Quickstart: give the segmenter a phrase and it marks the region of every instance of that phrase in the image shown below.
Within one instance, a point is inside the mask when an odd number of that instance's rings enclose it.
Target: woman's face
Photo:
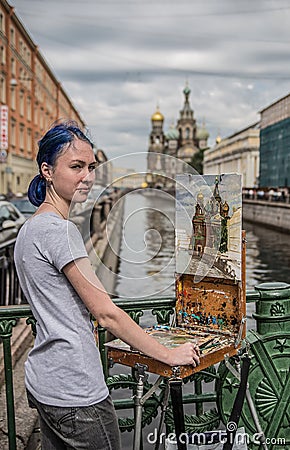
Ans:
[[[76,138],[60,155],[57,159],[54,167],[51,172],[51,181],[54,189],[58,195],[67,201],[80,202],[86,201],[89,192],[95,180],[95,172],[94,170],[97,166],[94,153],[90,145],[86,142]]]

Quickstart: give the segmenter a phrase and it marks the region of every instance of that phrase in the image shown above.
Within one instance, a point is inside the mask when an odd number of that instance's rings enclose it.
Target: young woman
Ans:
[[[189,342],[175,349],[167,349],[146,333],[123,311],[114,304],[91,267],[81,235],[75,225],[67,219],[72,203],[85,201],[94,182],[96,162],[92,143],[74,122],[65,122],[54,125],[40,140],[37,158],[39,173],[31,182],[28,193],[31,202],[39,207],[34,216],[25,222],[18,235],[15,248],[15,262],[21,286],[37,321],[37,333],[34,346],[25,365],[25,379],[29,404],[39,411],[42,439],[42,450],[83,449],[120,449],[120,441],[116,416],[104,379],[98,349],[95,343],[90,318],[90,312],[102,326],[143,353],[171,365],[199,364],[199,349]]]

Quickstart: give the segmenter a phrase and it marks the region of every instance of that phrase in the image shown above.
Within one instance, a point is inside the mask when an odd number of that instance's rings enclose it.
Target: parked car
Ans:
[[[0,245],[16,237],[19,230],[27,218],[19,211],[15,205],[10,202],[6,201],[0,201]]]
[[[10,202],[16,206],[16,207],[26,218],[29,217],[34,214],[34,213],[37,209],[37,207],[32,204],[29,200],[28,197],[16,197],[10,200]]]

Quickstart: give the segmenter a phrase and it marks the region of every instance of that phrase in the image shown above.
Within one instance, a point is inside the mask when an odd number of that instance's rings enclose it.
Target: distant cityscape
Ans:
[[[121,187],[144,187],[172,188],[176,174],[187,172],[191,167],[194,173],[219,175],[225,173],[239,173],[242,177],[242,185],[245,190],[253,189],[256,196],[258,191],[266,193],[272,189],[284,198],[288,196],[290,160],[290,93],[259,111],[261,120],[227,137],[217,136],[213,147],[208,146],[209,135],[204,118],[198,126],[190,101],[191,88],[187,82],[183,90],[184,100],[177,122],[171,124],[167,131],[163,130],[165,112],[161,112],[158,105],[151,117],[151,130],[148,137],[148,152],[146,173],[141,174],[132,169],[113,167],[103,149],[95,148],[95,155],[103,167],[98,174],[98,182],[104,186],[112,184]],[[2,68],[0,76],[0,194],[25,193],[29,182],[36,173],[36,143],[44,132],[52,123],[60,118],[70,118],[85,126],[85,122],[47,63],[38,46],[32,39],[15,12],[6,0],[0,0],[0,63]]]

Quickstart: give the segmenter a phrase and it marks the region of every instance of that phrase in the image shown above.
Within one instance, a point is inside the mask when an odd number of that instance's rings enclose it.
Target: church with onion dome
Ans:
[[[197,172],[199,167],[194,167],[194,162],[195,156],[208,147],[207,143],[209,136],[204,124],[199,128],[194,117],[194,112],[191,107],[189,98],[191,91],[187,83],[183,90],[184,98],[184,104],[179,113],[179,117],[176,124],[172,123],[167,131],[164,131],[164,116],[161,112],[158,106],[151,118],[152,127],[149,137],[149,144],[147,160],[147,179],[149,186],[156,186],[161,188],[169,184],[171,179],[174,180],[176,173],[188,172],[188,165],[192,166]]]

